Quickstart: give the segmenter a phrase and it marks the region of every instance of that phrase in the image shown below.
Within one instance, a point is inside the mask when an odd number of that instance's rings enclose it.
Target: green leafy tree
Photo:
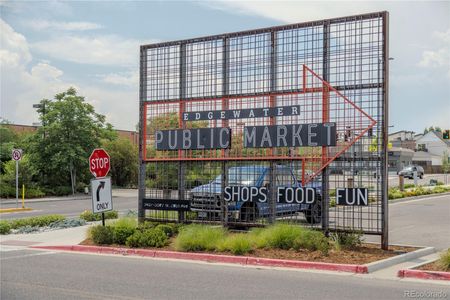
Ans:
[[[89,173],[88,158],[93,149],[101,145],[101,139],[114,139],[115,135],[110,124],[106,122],[105,116],[96,113],[93,106],[85,101],[84,97],[77,95],[75,88],[70,88],[66,91],[55,95],[54,100],[43,99],[40,103],[42,107],[38,109],[39,117],[43,125],[31,139],[30,144],[30,154],[38,169],[43,173],[42,180],[45,185],[50,187],[71,186],[73,194],[78,181],[88,183]]]
[[[0,170],[1,175],[5,172],[4,167],[7,162],[11,160],[11,156],[12,150],[15,146],[18,141],[19,138],[17,134],[12,130],[8,127],[1,123],[0,128],[0,163],[1,161]]]
[[[178,162],[165,162],[163,163],[155,163],[147,164],[147,176],[146,185],[150,188],[160,188],[166,190],[178,188]],[[154,144],[154,136],[156,130],[160,130],[177,129],[179,126],[179,113],[173,112],[158,115],[149,119],[147,126],[147,133],[149,137],[149,143],[147,143],[147,157],[161,157],[161,152],[156,151]],[[202,167],[194,164],[190,164],[186,169],[186,179],[189,185],[200,182],[203,180],[200,175],[202,172]],[[208,127],[208,121],[193,121],[186,123],[187,128],[201,128]],[[177,157],[178,153],[177,151],[173,151],[168,155],[171,157]],[[193,155],[195,156],[202,151],[193,150]]]
[[[444,151],[442,158],[442,171],[445,173],[449,173],[450,169],[449,154],[449,152],[448,151]]]
[[[114,140],[106,140],[103,142],[103,146],[110,156],[111,162],[111,173],[112,184],[115,185],[124,187],[135,186],[137,185],[138,169],[138,147],[132,144],[130,140],[126,138],[119,138]]]
[[[435,131],[438,132],[442,132],[442,129],[440,127],[436,126],[437,127],[431,126],[429,128],[425,128],[424,130],[424,134],[428,133],[429,132]]]

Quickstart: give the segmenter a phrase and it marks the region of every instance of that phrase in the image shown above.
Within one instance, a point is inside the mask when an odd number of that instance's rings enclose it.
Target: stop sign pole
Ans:
[[[89,168],[91,173],[97,178],[102,178],[106,176],[109,172],[110,170],[110,157],[108,153],[103,149],[101,148],[96,148],[98,149],[94,149],[89,158]],[[102,225],[105,226],[105,216],[103,211],[102,214]],[[93,193],[92,186],[91,188],[91,193]]]

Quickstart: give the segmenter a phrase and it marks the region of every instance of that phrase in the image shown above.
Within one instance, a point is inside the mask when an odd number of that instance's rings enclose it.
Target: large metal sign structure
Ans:
[[[368,14],[275,27],[141,46],[140,71],[140,147],[139,218],[165,221],[219,223],[228,226],[260,226],[280,220],[319,227],[326,231],[355,231],[382,236],[382,246],[387,248],[387,169],[388,71],[388,12],[377,12]]]

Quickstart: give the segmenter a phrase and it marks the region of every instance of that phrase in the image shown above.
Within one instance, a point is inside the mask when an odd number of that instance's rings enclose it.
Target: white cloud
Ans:
[[[419,66],[427,68],[446,68],[448,77],[450,77],[450,28],[445,32],[437,32],[433,33],[433,37],[437,42],[434,49],[430,50],[428,49],[423,52],[421,61],[419,62]]]
[[[103,65],[133,67],[138,65],[139,53],[139,46],[144,42],[132,39],[125,39],[116,35],[98,36],[71,36],[62,36],[54,37],[50,39],[37,42],[31,45],[32,49],[45,54],[53,58],[84,64]]]
[[[116,128],[134,130],[138,117],[138,89],[132,90],[120,90],[108,88],[99,88],[93,83],[80,84],[64,80],[64,72],[47,61],[42,61],[33,64],[27,41],[24,36],[17,32],[0,18],[1,33],[1,47],[0,66],[1,70],[0,91],[0,117],[18,124],[30,124],[37,120],[37,114],[32,105],[43,98],[52,99],[54,95],[72,86],[76,88],[80,95],[86,96],[86,100],[95,106],[96,111],[107,116],[107,121],[113,124]]]
[[[98,29],[103,28],[103,26],[99,24],[88,22],[63,22],[51,21],[40,19],[36,20],[31,20],[24,22],[26,26],[31,28],[37,31],[44,30],[51,30],[72,31],[82,31]]]
[[[259,15],[268,18],[288,23],[312,21],[315,20],[364,13],[381,10],[382,4],[360,1],[357,6],[354,2],[345,2],[335,3],[338,1],[231,1],[221,0],[223,1],[203,2],[199,3],[215,9],[229,11],[246,15]]]
[[[137,69],[136,71],[132,71],[125,73],[112,73],[104,75],[99,75],[101,78],[103,82],[115,85],[131,87],[138,89],[139,81],[139,73]]]
[[[12,27],[1,19],[0,20],[0,66],[6,65],[17,66],[27,63],[31,61],[31,56],[28,45],[24,36],[20,34],[15,32]]]

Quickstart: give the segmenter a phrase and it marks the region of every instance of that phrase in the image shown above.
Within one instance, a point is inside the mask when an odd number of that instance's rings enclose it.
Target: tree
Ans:
[[[5,170],[4,169],[4,165],[10,160],[11,160],[12,149],[16,146],[17,141],[18,143],[18,137],[16,133],[12,130],[6,126],[2,123],[0,126],[0,174],[3,174]]]
[[[43,125],[31,139],[30,154],[38,169],[43,173],[42,180],[44,185],[53,187],[64,186],[71,186],[74,194],[78,181],[88,183],[89,176],[88,158],[94,148],[100,146],[102,139],[114,139],[115,135],[110,124],[106,123],[105,116],[96,113],[93,106],[85,102],[84,97],[77,95],[75,88],[70,88],[66,91],[55,95],[54,100],[43,99],[40,103],[42,107],[38,109],[39,117]]]
[[[442,132],[442,129],[440,127],[436,126],[437,127],[431,126],[429,128],[425,128],[424,130],[424,134],[428,133],[429,132],[435,131],[438,132]]]
[[[130,140],[126,138],[119,138],[114,140],[106,140],[103,142],[103,146],[110,156],[111,162],[111,176],[112,184],[115,185],[125,187],[133,186],[137,186],[138,170],[138,147],[132,144]]]
[[[448,151],[444,151],[442,159],[442,170],[444,173],[448,173],[450,170],[449,153]]]

